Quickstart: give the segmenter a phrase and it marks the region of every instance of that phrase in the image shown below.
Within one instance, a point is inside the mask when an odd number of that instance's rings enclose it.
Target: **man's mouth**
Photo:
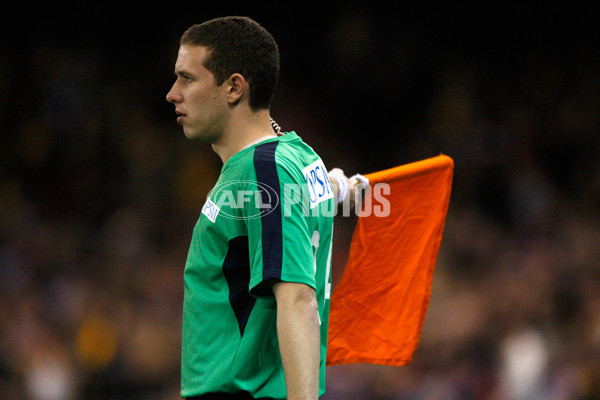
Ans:
[[[177,122],[180,124],[182,124],[183,120],[186,116],[185,114],[178,110],[176,110],[177,118]]]

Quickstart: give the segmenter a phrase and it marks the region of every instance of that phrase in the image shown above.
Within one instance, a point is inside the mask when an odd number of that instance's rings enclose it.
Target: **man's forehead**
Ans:
[[[190,71],[196,71],[204,68],[203,64],[209,54],[208,48],[204,46],[188,45],[181,45],[179,49],[178,55],[175,67],[175,73],[183,70]]]

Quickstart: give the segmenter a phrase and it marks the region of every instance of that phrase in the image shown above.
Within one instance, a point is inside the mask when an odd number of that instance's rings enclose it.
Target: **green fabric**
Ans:
[[[184,274],[184,299],[182,345],[182,397],[218,392],[232,393],[245,390],[255,397],[286,398],[286,392],[276,330],[276,303],[271,288],[273,281],[301,282],[316,289],[321,323],[321,360],[320,393],[325,391],[325,364],[329,307],[331,248],[335,202],[325,167],[317,154],[294,133],[290,133],[258,143],[235,154],[223,166],[219,179],[209,195],[194,230]]]

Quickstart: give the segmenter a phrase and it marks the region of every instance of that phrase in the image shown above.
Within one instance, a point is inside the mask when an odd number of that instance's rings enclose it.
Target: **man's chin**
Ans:
[[[196,137],[196,133],[187,129],[184,126],[183,131],[185,136],[189,139],[195,139]]]
[[[214,138],[208,133],[206,132],[199,132],[199,131],[184,127],[183,129],[185,137],[191,140],[196,140],[204,142],[208,142],[212,143]]]
[[[197,131],[184,126],[183,131],[186,138],[195,140],[200,139],[202,139],[202,137],[201,133],[197,132]]]

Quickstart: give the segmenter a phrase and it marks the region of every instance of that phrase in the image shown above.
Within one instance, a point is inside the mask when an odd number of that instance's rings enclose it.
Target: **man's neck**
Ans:
[[[245,115],[235,115],[231,118],[226,133],[220,138],[218,142],[212,144],[213,149],[219,156],[224,163],[232,156],[241,150],[253,144],[258,141],[277,136],[271,125],[270,120],[269,110],[262,110]]]

